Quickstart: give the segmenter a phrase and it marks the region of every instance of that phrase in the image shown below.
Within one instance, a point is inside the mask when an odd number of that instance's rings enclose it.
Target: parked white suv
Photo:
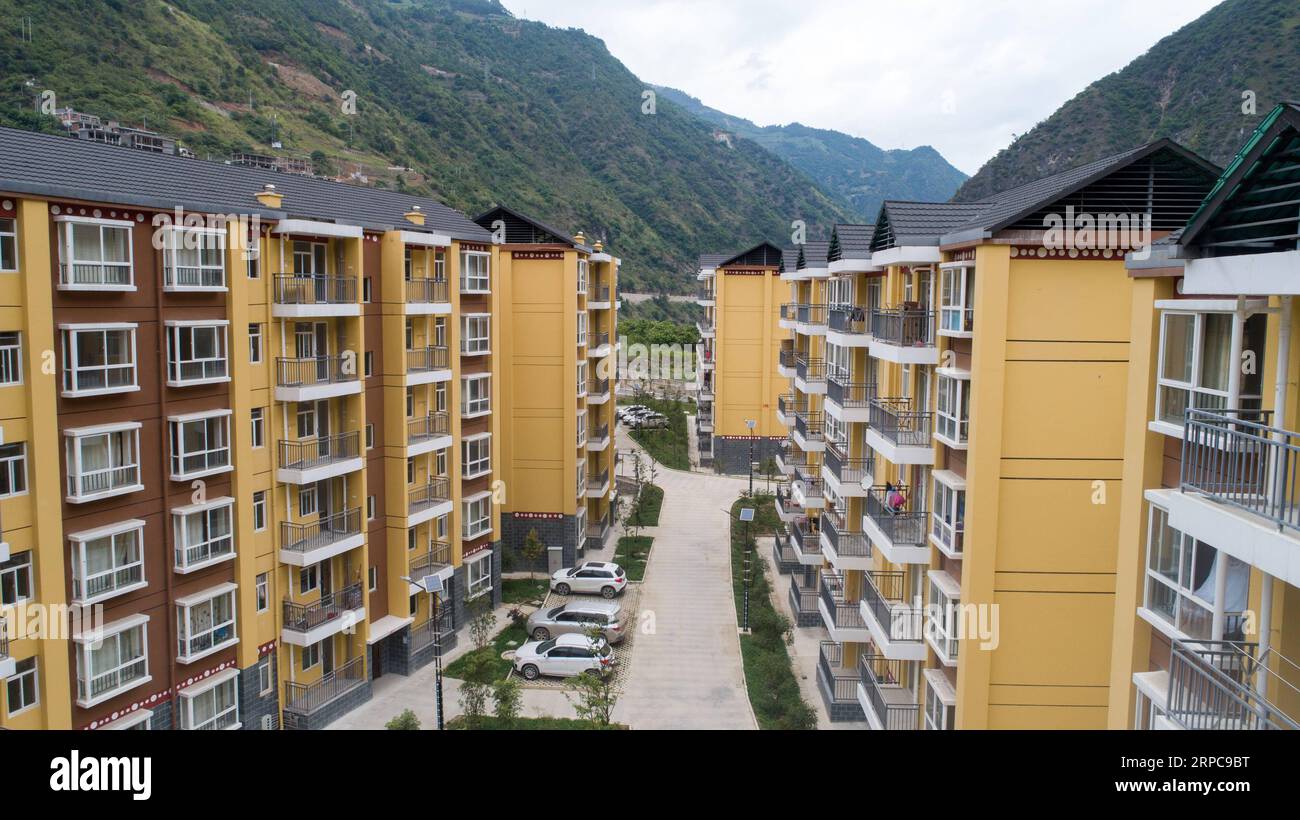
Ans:
[[[573,677],[589,671],[604,673],[611,671],[616,661],[611,647],[604,638],[594,638],[578,634],[566,634],[550,640],[526,643],[517,650],[514,660],[514,668],[526,679],[532,681],[543,675],[559,677]]]
[[[625,571],[616,564],[608,562],[587,562],[575,567],[559,570],[551,576],[550,589],[560,595],[568,595],[574,593],[599,594],[608,599],[612,599],[624,591],[628,585]]]

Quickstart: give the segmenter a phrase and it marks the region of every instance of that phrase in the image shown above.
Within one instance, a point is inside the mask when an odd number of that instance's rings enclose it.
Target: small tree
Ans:
[[[589,671],[568,680],[566,696],[573,705],[578,719],[592,722],[602,727],[608,727],[611,723],[613,711],[621,693],[616,686],[613,675]]]
[[[410,709],[406,709],[400,714],[391,719],[384,727],[388,730],[419,730],[421,726],[420,720],[414,712]]]
[[[469,624],[469,630],[472,642],[476,650],[480,650],[488,646],[491,641],[497,621],[497,617],[491,606],[490,600],[484,597],[471,604],[471,610]]]
[[[506,729],[512,728],[519,716],[521,708],[521,687],[518,681],[512,677],[508,677],[497,682],[493,688],[494,714],[501,722]]]
[[[491,684],[484,682],[486,658],[480,654],[471,653],[465,657],[466,674],[460,685],[458,700],[467,729],[477,729],[485,712]]]
[[[529,576],[530,580],[535,579],[535,567],[537,562],[545,553],[547,548],[545,544],[540,538],[537,531],[534,527],[527,534],[525,542],[520,551],[524,559],[528,562]]]
[[[760,463],[760,471],[766,478],[768,492],[771,493],[771,486],[776,474],[779,470],[775,458],[769,455]]]

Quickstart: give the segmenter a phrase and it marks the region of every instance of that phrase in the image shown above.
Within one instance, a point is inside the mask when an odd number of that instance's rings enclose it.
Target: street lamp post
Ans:
[[[756,420],[746,420],[746,425],[750,432],[749,439],[749,495],[752,499],[754,492],[753,486],[754,468],[754,432],[756,425]]]
[[[433,622],[435,654],[434,658],[436,728],[440,731],[444,729],[444,713],[441,634],[438,607],[439,601],[443,588],[442,579],[436,575],[430,575],[419,581],[415,581],[408,577],[402,577],[405,581],[419,587],[425,592],[431,595],[431,615]]]
[[[738,520],[745,525],[743,534],[744,544],[744,550],[742,566],[743,594],[742,624],[738,632],[747,635],[751,633],[749,620],[750,604],[750,592],[752,572],[752,556],[750,532],[750,523],[754,520],[755,510],[751,507],[744,507],[739,510]],[[730,510],[726,510],[730,518],[736,518]]]

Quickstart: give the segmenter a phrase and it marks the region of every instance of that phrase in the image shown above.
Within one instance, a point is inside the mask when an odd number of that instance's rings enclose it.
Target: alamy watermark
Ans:
[[[1064,214],[1050,213],[1042,219],[1044,231],[1043,247],[1049,250],[1060,250],[1075,253],[1086,251],[1104,250],[1130,252],[1134,259],[1145,260],[1150,258],[1152,241],[1152,218],[1150,213],[1097,213],[1078,211],[1071,205],[1066,207]]]

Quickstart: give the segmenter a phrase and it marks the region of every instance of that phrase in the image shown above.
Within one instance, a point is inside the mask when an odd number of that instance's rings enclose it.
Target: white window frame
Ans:
[[[974,281],[975,265],[973,261],[964,261],[960,263],[941,264],[939,288],[939,312],[938,335],[957,338],[969,338],[973,336],[974,311]],[[969,314],[969,329],[967,329],[966,315]]]
[[[145,521],[138,519],[129,519],[106,527],[69,534],[72,577],[72,601],[80,605],[88,605],[108,600],[147,586],[148,582],[144,559],[145,547],[144,539]],[[109,568],[92,574],[89,569],[88,555],[92,548],[106,548],[109,553]],[[86,593],[88,585],[100,578],[109,578],[113,585],[91,594]],[[135,559],[118,562],[120,550],[131,547],[130,541],[134,542]],[[138,577],[132,577],[138,570]]]
[[[15,717],[39,706],[40,702],[40,677],[39,660],[37,655],[17,661],[14,674],[4,679],[6,694],[6,710],[9,717]],[[16,684],[20,690],[29,687],[33,697],[29,702],[25,697],[16,709],[14,699],[9,695]],[[23,686],[24,680],[31,677],[30,687]],[[30,663],[30,669],[20,669],[17,665],[24,665]]]
[[[298,509],[300,518],[318,514],[320,509],[317,488],[315,484],[302,485],[298,489]]]
[[[490,491],[485,491],[462,500],[462,539],[467,541],[479,538],[492,532],[492,500]]]
[[[269,574],[265,572],[256,575],[255,580],[255,611],[260,614],[269,611],[270,605]]]
[[[67,467],[67,500],[71,503],[83,503],[142,490],[140,450],[140,432],[142,425],[138,421],[94,427],[65,429],[65,435]],[[106,438],[110,464],[106,467],[88,472],[82,468],[86,443],[99,438]],[[118,473],[135,480],[98,490],[85,491],[88,477],[103,474],[110,475]],[[127,461],[115,464],[110,462],[124,449],[128,450]],[[129,441],[120,443],[113,441],[116,436],[126,437]]]
[[[1231,362],[1231,352],[1236,338],[1244,338],[1246,319],[1229,310],[1201,310],[1195,311],[1163,309],[1160,316],[1159,339],[1159,351],[1156,374],[1156,402],[1154,422],[1181,431],[1183,424],[1182,418],[1174,420],[1164,418],[1167,392],[1186,392],[1186,407],[1209,410],[1240,407],[1242,398],[1260,399],[1259,396],[1231,396],[1230,391],[1206,387],[1201,384],[1205,350],[1205,327],[1207,316],[1227,316],[1232,323],[1228,341],[1229,358],[1227,369],[1238,365]],[[1164,376],[1166,357],[1168,353],[1168,325],[1170,317],[1192,317],[1192,343],[1191,381],[1186,382]]]
[[[264,360],[262,323],[249,323],[249,360],[250,364],[261,364]]]
[[[164,231],[163,264],[164,292],[223,292],[227,290],[226,279],[226,231],[220,228],[172,225]],[[196,259],[192,260],[193,264],[178,265],[176,256],[178,251],[182,253],[196,253]],[[198,280],[190,282],[178,282],[177,269],[188,271],[187,276],[195,276]]]
[[[0,562],[0,589],[6,586],[12,587],[14,591],[14,598],[10,601],[4,601],[0,597],[0,605],[7,606],[12,606],[25,601],[32,600],[35,596],[34,588],[35,584],[32,550],[14,552],[6,562]],[[26,589],[26,595],[19,595],[20,586]],[[20,579],[26,582],[20,585]],[[25,555],[25,562],[20,561]]]
[[[169,321],[165,322],[168,353],[168,369],[167,382],[169,386],[178,387],[230,382],[230,372],[228,350],[228,320],[203,320],[199,321]],[[219,355],[199,358],[194,356],[195,340],[197,332],[211,333]],[[191,356],[188,360],[181,358],[182,344],[188,335]],[[187,366],[198,365],[199,375],[186,375]]]
[[[959,558],[963,555],[964,543],[964,516],[966,511],[965,486],[956,480],[956,475],[943,470],[937,470],[932,473],[934,484],[931,505],[931,518],[930,539],[941,552],[952,558]],[[951,525],[945,518],[945,514],[952,518]]]
[[[923,705],[924,726],[928,730],[944,731],[956,729],[955,720],[956,701],[937,690],[927,675],[925,687],[925,701]]]
[[[59,280],[58,289],[73,291],[134,291],[134,251],[133,244],[135,223],[129,221],[60,215],[53,219],[57,223],[59,255]],[[74,230],[77,226],[83,227],[90,226],[98,228],[99,259],[79,258],[75,255]],[[69,270],[79,265],[101,267],[100,276],[105,279],[109,270],[125,271],[127,282],[74,282],[69,275]],[[127,262],[105,262],[102,257],[108,232],[126,231],[126,240]]]
[[[460,281],[462,293],[483,294],[491,293],[491,286],[490,253],[481,251],[460,250]]]
[[[260,449],[265,447],[265,432],[266,428],[265,419],[265,412],[266,408],[260,407],[250,408],[250,443],[252,449]]]
[[[491,314],[467,314],[462,317],[461,328],[462,332],[461,347],[462,354],[467,356],[488,355],[491,351]]]
[[[934,393],[934,423],[933,438],[954,449],[967,449],[969,440],[969,374],[959,374],[955,371],[942,372],[936,371],[936,387]]]
[[[18,221],[13,217],[0,218],[0,272],[9,273],[15,273],[19,271],[18,252],[18,239],[16,227]],[[12,264],[6,265],[7,260],[4,251],[5,244],[11,246],[13,250],[12,259]]]
[[[87,631],[73,637],[77,645],[77,703],[85,709],[148,683],[151,679],[149,668],[148,615],[137,614],[104,626],[100,629]],[[140,654],[122,659],[120,636],[136,630],[140,632],[138,642]],[[115,646],[118,656],[111,668],[95,671],[93,664],[95,653]],[[95,694],[90,693],[95,680],[119,678],[116,684]],[[130,672],[132,676],[121,681],[122,674]]]
[[[238,670],[228,669],[178,692],[180,700],[180,729],[189,731],[210,730],[238,730],[242,725],[238,719],[240,708]],[[212,716],[196,724],[195,710],[196,704],[209,698],[212,702]],[[217,706],[223,694],[228,698],[226,705],[218,710]]]
[[[1191,586],[1196,570],[1198,540],[1168,524],[1169,511],[1151,503],[1148,512],[1147,531],[1143,554],[1142,614],[1168,636],[1189,640],[1209,640],[1215,604],[1199,595]],[[1167,527],[1175,543],[1170,546],[1176,551],[1174,564],[1179,578],[1173,580],[1153,567],[1153,548],[1157,531],[1162,526]],[[1183,628],[1189,624],[1182,617],[1185,606],[1195,607],[1206,625],[1205,635],[1194,635]],[[1152,590],[1157,583],[1173,595],[1176,610],[1171,614],[1153,605]],[[1231,556],[1226,551],[1206,544],[1216,551],[1216,560],[1229,560],[1229,574],[1235,564],[1240,572],[1246,572],[1248,585],[1249,565]],[[1206,576],[1212,591],[1215,572],[1213,567]],[[1239,614],[1227,610],[1227,614]]]
[[[177,662],[188,664],[238,643],[236,583],[225,583],[176,601],[177,633]],[[192,621],[194,610],[205,605],[212,610],[211,622],[195,625]],[[229,601],[229,617],[219,622],[215,620],[217,602],[223,598]],[[211,645],[195,648],[195,641],[201,642],[210,637]]]
[[[170,455],[170,476],[172,481],[184,481],[231,471],[233,467],[231,450],[230,419],[232,411],[227,408],[178,416],[168,418]],[[205,442],[203,448],[190,452],[185,449],[185,439],[186,427],[200,424]],[[202,457],[202,465],[185,470],[187,460]],[[217,440],[215,447],[211,438],[215,432]]]
[[[576,316],[577,320],[577,345],[580,347],[586,347],[588,340],[588,315],[586,311],[578,311]]]
[[[467,479],[476,478],[491,472],[491,433],[482,433],[463,438],[462,442],[461,455],[462,478]]]
[[[491,592],[493,588],[492,577],[493,552],[489,551],[484,551],[478,554],[483,557],[473,556],[466,562],[467,600],[473,600]]]
[[[266,490],[258,490],[253,493],[252,507],[253,519],[253,528],[255,532],[265,531],[268,526],[268,496]],[[261,525],[258,524],[260,514]]]
[[[27,457],[26,442],[15,442],[7,444],[0,445],[0,478],[7,490],[0,486],[0,498],[8,498],[26,495],[28,491],[27,470]],[[16,452],[12,455],[8,454],[11,449]]]
[[[221,497],[201,503],[171,509],[174,551],[174,568],[176,572],[184,574],[232,559],[236,556],[234,498]],[[202,538],[193,543],[189,542],[189,522],[196,518],[203,532]],[[220,526],[224,518],[224,533]]]
[[[473,374],[462,377],[462,418],[472,418],[491,414],[491,374]],[[470,392],[480,392],[477,388],[471,389],[471,385],[478,385],[483,384],[482,395],[476,398],[472,396]]]
[[[5,331],[0,333],[0,387],[7,386],[14,386],[23,384],[22,342],[22,331]],[[12,336],[12,342],[5,337]]]
[[[67,397],[85,397],[139,391],[138,374],[137,323],[106,323],[102,324],[63,324],[59,326],[62,345],[62,396]],[[104,350],[108,350],[108,334],[126,333],[129,361],[125,363],[108,363],[105,354],[105,364],[80,365],[77,341],[82,334],[102,334]],[[101,373],[105,387],[80,386],[84,374]],[[108,386],[109,374],[119,371],[130,373],[130,383]]]

